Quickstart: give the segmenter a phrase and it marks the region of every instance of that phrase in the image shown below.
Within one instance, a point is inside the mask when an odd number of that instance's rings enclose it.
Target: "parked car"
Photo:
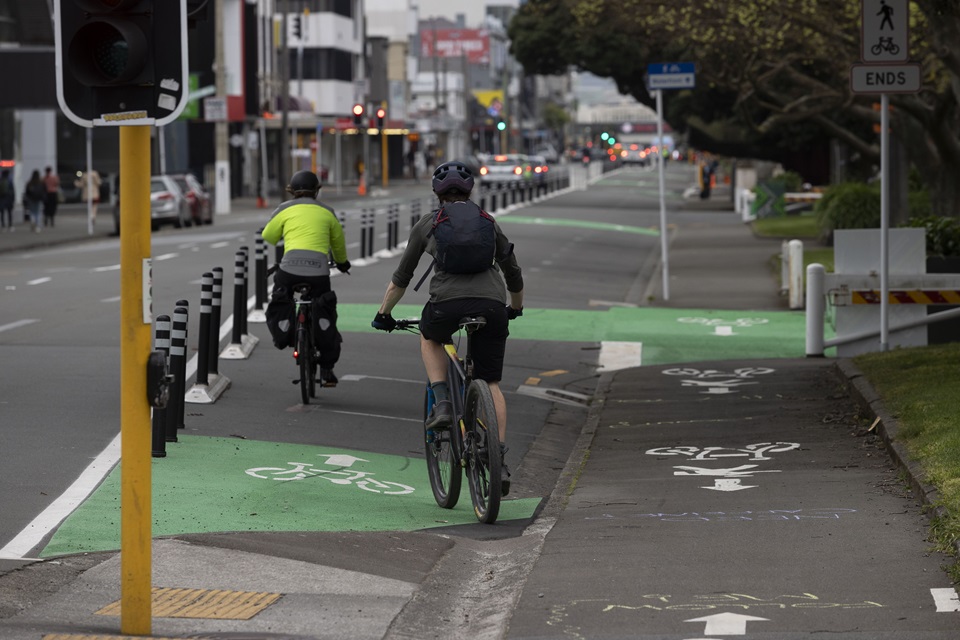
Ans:
[[[176,229],[191,225],[192,221],[188,199],[177,185],[172,176],[167,175],[151,176],[151,229],[156,230],[164,224],[172,224]]]
[[[534,154],[544,157],[547,163],[558,163],[560,160],[560,156],[555,147],[552,144],[546,143],[537,146],[534,150]]]
[[[517,182],[525,180],[526,161],[526,157],[520,154],[501,154],[488,157],[486,164],[481,167],[480,172],[481,178],[486,182],[498,183]]]
[[[207,224],[213,224],[213,209],[210,195],[196,177],[190,173],[183,174],[173,174],[169,176],[174,180],[187,199],[189,205],[191,222],[196,225]]]

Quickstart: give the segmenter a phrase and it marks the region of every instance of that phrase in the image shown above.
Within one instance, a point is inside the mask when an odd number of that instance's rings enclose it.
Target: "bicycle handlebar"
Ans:
[[[418,329],[420,320],[419,318],[406,318],[404,319],[396,319],[396,325],[395,330],[399,330],[415,332]]]

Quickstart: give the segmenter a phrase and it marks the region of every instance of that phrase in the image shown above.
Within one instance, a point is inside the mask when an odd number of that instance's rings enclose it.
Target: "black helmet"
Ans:
[[[444,163],[438,166],[433,174],[432,184],[433,190],[438,196],[454,190],[469,194],[472,190],[474,186],[474,178],[469,168],[462,163],[455,161]]]
[[[289,192],[295,195],[299,193],[310,193],[315,195],[321,186],[318,178],[313,172],[307,171],[299,171],[293,175],[287,188]]]

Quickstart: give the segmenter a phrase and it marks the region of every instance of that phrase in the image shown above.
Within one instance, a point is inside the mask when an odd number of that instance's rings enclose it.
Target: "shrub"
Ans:
[[[814,207],[814,212],[823,235],[830,237],[835,229],[853,229],[878,228],[881,221],[880,217],[881,201],[879,186],[860,183],[843,183],[829,187]]]
[[[926,250],[927,256],[955,257],[960,256],[960,219],[930,215],[911,218],[908,222],[909,227],[926,227]]]

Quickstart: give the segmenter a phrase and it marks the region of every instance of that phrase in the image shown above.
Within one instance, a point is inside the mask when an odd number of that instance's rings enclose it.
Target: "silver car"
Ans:
[[[185,195],[172,177],[165,175],[151,177],[151,229],[156,230],[164,224],[171,224],[176,228],[181,228],[192,224],[190,205]]]

